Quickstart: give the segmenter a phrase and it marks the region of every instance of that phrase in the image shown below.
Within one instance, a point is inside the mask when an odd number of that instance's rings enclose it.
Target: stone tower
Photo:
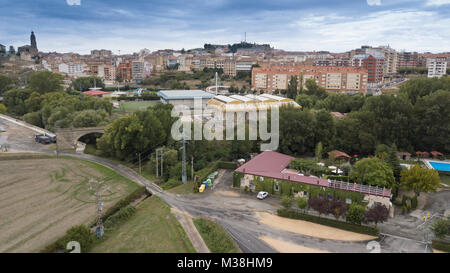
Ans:
[[[31,47],[37,51],[37,47],[36,38],[34,33],[32,30],[30,39],[31,43]]]

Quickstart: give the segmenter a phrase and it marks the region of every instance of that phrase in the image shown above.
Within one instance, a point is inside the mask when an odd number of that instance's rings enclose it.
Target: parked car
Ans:
[[[35,137],[35,141],[42,144],[49,144],[51,143],[51,139],[48,137],[42,134],[36,134]]]
[[[46,133],[45,136],[47,136],[50,140],[52,143],[56,143],[57,142],[57,138],[56,135],[48,133]]]
[[[268,192],[267,192],[262,191],[258,193],[257,198],[261,200],[262,200],[269,196]]]
[[[0,132],[6,132],[6,129],[2,127],[1,129],[0,127]]]

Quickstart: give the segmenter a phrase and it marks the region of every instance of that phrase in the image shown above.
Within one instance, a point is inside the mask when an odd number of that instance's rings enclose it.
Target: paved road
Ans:
[[[263,201],[257,200],[254,194],[246,194],[232,188],[232,174],[229,170],[223,174],[219,183],[215,186],[213,191],[208,190],[205,194],[177,195],[163,191],[156,185],[152,183],[128,167],[114,163],[102,158],[84,154],[61,153],[65,155],[85,159],[101,164],[110,168],[141,185],[145,186],[154,194],[160,197],[170,206],[186,212],[195,217],[205,216],[217,220],[230,234],[237,242],[240,247],[244,252],[259,253],[275,252],[275,250],[258,238],[266,236],[285,241],[299,244],[306,247],[333,252],[347,252],[351,253],[370,252],[366,248],[367,242],[351,242],[321,239],[302,235],[277,229],[260,223],[256,212],[261,211],[275,212],[279,202],[276,198],[269,198]],[[382,252],[424,252],[426,246],[418,240],[386,235],[380,242]],[[53,152],[27,138],[15,138],[17,145],[21,145],[30,151],[52,153]],[[10,129],[15,126],[9,124]]]

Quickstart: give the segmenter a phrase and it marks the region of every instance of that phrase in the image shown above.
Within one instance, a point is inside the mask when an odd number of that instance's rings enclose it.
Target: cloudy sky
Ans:
[[[450,0],[259,0],[126,0],[24,0],[18,1],[0,0],[0,44],[17,46],[28,44],[30,31],[34,30],[37,36],[38,47],[42,51],[72,52],[87,53],[92,49],[110,49],[117,53],[132,53],[144,48],[152,50],[171,48],[175,49],[201,47],[206,43],[221,43],[226,44],[238,42],[244,39],[244,32],[247,32],[247,42],[268,43],[279,49],[304,51],[321,50],[341,52],[356,48],[363,44],[376,46],[388,44],[397,50],[441,52],[450,50]]]

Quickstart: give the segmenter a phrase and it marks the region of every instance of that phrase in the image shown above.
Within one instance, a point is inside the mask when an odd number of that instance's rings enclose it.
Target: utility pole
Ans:
[[[141,166],[141,153],[137,153],[137,154],[139,158],[139,171],[140,175],[142,175]]]
[[[215,79],[216,93],[216,97],[218,94],[218,72],[216,72],[215,75]]]
[[[194,164],[193,166],[194,162],[194,158],[195,157],[191,156],[191,179],[193,182],[194,178]]]
[[[185,133],[183,129],[183,135],[182,142],[183,146],[182,159],[182,182],[185,183],[187,182],[186,167],[186,148]]]
[[[156,175],[158,178],[158,170],[160,167],[160,174],[159,176],[163,177],[163,161],[164,151],[164,147],[163,147],[156,149],[155,154],[156,152]]]
[[[102,211],[104,203],[102,202],[103,198],[102,197],[102,193],[109,189],[106,188],[102,189],[102,186],[105,181],[98,181],[90,178],[89,183],[89,190],[90,190],[94,191],[95,201],[97,205],[97,217],[96,230],[96,234],[97,238],[101,238],[104,234],[104,228],[102,220]]]

